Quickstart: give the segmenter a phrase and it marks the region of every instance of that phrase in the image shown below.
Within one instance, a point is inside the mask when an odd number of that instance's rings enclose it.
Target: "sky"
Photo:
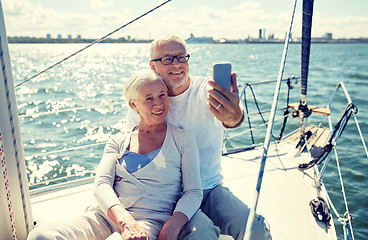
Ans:
[[[151,39],[163,34],[171,33],[184,38],[189,37],[191,33],[197,37],[212,37],[216,39],[244,39],[250,37],[256,38],[260,29],[265,29],[266,36],[274,34],[275,38],[284,38],[285,34],[289,28],[294,4],[294,0],[173,0],[139,20],[112,35],[111,38],[130,37],[140,39]],[[164,2],[163,0],[0,0],[4,10],[6,28],[8,36],[44,37],[48,34],[55,38],[60,33],[65,39],[69,34],[74,38],[80,35],[84,38],[99,38],[134,19],[147,11]],[[351,38],[368,37],[368,0],[314,0],[314,6],[312,32],[312,37],[321,37],[328,33],[332,33],[334,38]],[[302,1],[298,0],[292,31],[294,37],[301,37],[301,11]]]

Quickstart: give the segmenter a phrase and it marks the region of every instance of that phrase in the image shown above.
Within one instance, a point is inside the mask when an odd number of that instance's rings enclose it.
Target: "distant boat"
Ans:
[[[188,43],[210,43],[214,42],[214,41],[213,37],[194,37],[193,33],[192,35],[191,33],[190,37],[185,40],[187,44]]]

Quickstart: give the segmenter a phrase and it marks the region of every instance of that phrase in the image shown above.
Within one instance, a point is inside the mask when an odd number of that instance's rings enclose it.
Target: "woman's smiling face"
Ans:
[[[135,100],[130,100],[133,108],[139,113],[140,117],[140,122],[148,125],[155,124],[159,124],[165,121],[169,108],[169,101],[167,92],[167,88],[163,81],[156,79],[148,79],[138,86],[137,90]]]

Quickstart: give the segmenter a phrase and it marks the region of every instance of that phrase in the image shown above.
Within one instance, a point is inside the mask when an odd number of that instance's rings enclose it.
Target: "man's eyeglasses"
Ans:
[[[189,53],[184,55],[169,56],[165,56],[157,59],[153,59],[150,61],[161,61],[163,65],[168,65],[173,63],[175,58],[176,58],[179,63],[184,63],[188,61],[190,57]]]

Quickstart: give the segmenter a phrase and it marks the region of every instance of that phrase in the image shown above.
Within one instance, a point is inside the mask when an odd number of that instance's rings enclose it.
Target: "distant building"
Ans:
[[[47,34],[46,37],[47,39],[51,39],[51,34]]]
[[[77,39],[81,39],[82,38],[80,34],[79,36],[78,34]]]
[[[266,38],[266,30],[264,29],[259,29],[259,39],[261,39],[265,40]]]
[[[214,37],[194,37],[194,36],[192,33],[189,38],[185,40],[188,43],[210,43],[214,41],[213,38]]]
[[[69,33],[68,38],[68,39],[72,39],[72,37]]]
[[[57,39],[62,39],[62,38],[61,34],[58,34],[57,37]]]
[[[326,33],[324,37],[325,38],[329,40],[332,40],[333,38],[333,37],[332,33]]]

